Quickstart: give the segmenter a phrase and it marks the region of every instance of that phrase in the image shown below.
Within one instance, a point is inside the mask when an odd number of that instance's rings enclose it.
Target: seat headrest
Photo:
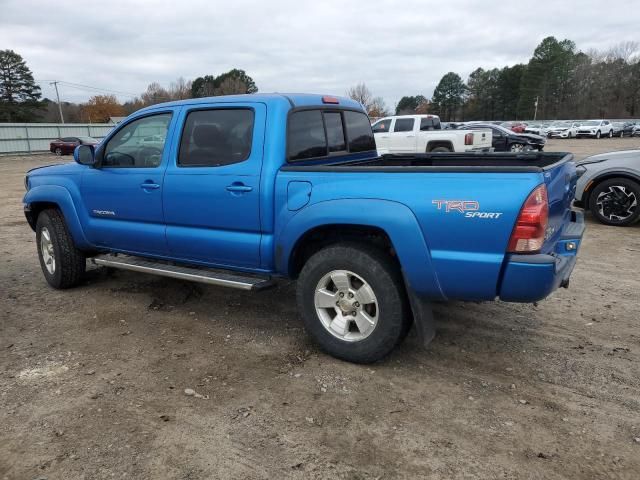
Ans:
[[[193,143],[199,148],[213,148],[221,141],[222,133],[217,125],[209,124],[200,124],[195,127],[193,131]]]

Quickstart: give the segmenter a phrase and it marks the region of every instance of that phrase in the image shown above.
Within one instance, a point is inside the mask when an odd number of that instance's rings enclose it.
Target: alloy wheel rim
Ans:
[[[322,277],[316,286],[314,300],[316,312],[324,328],[334,337],[349,342],[356,342],[366,339],[374,330],[378,322],[379,311],[377,298],[372,288],[362,277],[348,270],[333,270]]]
[[[520,144],[515,144],[511,146],[511,151],[514,152],[522,152],[524,149],[524,145]]]
[[[51,235],[46,227],[41,229],[40,245],[41,253],[43,260],[45,266],[48,272],[53,275],[55,271],[56,264],[54,251],[53,244],[51,239]]]
[[[612,185],[605,191],[599,193],[596,199],[596,204],[601,215],[605,218],[616,221],[624,221],[631,217],[635,212],[638,206],[638,200],[635,193],[623,186],[617,185]]]

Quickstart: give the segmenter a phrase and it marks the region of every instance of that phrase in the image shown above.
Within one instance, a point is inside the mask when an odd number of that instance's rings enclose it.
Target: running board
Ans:
[[[104,254],[92,258],[93,264],[114,268],[157,275],[191,281],[246,290],[257,290],[265,288],[273,284],[271,277],[260,277],[222,270],[177,265],[145,258],[123,255]]]

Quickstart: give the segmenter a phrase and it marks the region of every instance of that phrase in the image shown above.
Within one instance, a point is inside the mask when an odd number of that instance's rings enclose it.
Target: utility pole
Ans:
[[[537,95],[536,98],[534,105],[535,107],[534,114],[534,118],[533,120],[535,121],[537,116],[538,102],[539,97]]]
[[[54,86],[56,93],[57,100],[60,117],[61,123],[64,124],[64,120],[58,90],[57,84],[59,83],[58,81],[54,81],[49,83],[51,84],[49,85],[54,85]]]

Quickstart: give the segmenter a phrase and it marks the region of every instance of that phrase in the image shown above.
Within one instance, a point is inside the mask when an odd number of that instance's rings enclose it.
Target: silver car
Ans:
[[[576,163],[578,177],[575,196],[575,206],[590,210],[598,221],[607,225],[626,226],[633,224],[640,218],[640,150],[630,150],[594,155]]]

